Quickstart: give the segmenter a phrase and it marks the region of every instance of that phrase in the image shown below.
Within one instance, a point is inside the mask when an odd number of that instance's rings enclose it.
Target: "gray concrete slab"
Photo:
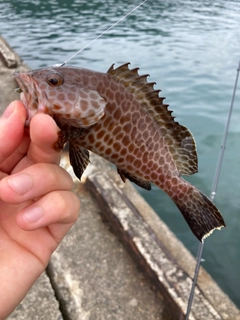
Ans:
[[[89,193],[82,184],[76,183],[74,188],[80,199],[82,206],[79,219],[62,242],[57,250],[52,256],[51,262],[48,269],[52,282],[54,288],[61,305],[61,311],[68,319],[103,320],[107,319],[130,320],[136,319],[143,320],[147,319],[151,320],[172,319],[164,301],[157,293],[150,288],[150,284],[138,269],[136,265],[122,245],[108,227],[103,223],[99,214],[100,208],[89,195]]]
[[[6,107],[11,101],[19,99],[19,95],[13,90],[18,86],[12,76],[15,70],[23,71],[29,68],[24,64],[20,58],[1,36],[0,37],[0,93],[0,115]],[[9,64],[11,67],[10,69]]]
[[[62,320],[63,318],[61,313],[59,309],[59,304],[55,297],[55,295],[48,276],[44,272],[36,282],[29,292],[25,298],[21,303],[7,319],[8,320],[52,320]]]

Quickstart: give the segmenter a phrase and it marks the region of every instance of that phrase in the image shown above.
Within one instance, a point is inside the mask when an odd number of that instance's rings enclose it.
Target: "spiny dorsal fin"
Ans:
[[[109,74],[117,81],[126,87],[136,98],[140,104],[151,116],[154,120],[162,134],[165,138],[170,151],[175,161],[180,174],[190,175],[198,171],[198,161],[195,141],[190,131],[185,127],[175,121],[171,111],[168,110],[168,105],[163,103],[164,98],[159,96],[160,90],[155,90],[154,88],[155,82],[147,82],[147,77],[150,75],[139,75],[138,72],[139,68],[129,69],[129,62],[115,69],[113,64],[107,72]]]

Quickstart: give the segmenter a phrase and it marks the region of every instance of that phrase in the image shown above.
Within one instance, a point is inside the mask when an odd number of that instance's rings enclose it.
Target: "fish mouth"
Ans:
[[[28,126],[30,122],[30,109],[29,111],[30,104],[31,94],[30,96],[28,85],[25,83],[29,83],[29,76],[25,73],[15,72],[13,75],[14,78],[19,86],[19,87],[14,89],[15,92],[20,93],[20,100],[23,104],[24,105],[27,112],[27,116],[25,126]]]
[[[28,99],[26,99],[25,94],[27,97],[28,93],[28,89],[25,83],[26,83],[27,80],[29,80],[29,76],[28,78],[27,74],[16,72],[13,75],[15,79],[19,86],[19,87],[14,89],[15,92],[20,93],[20,99],[23,103],[22,99],[25,100],[25,103],[24,104],[26,108],[29,106],[25,104],[26,103]]]
[[[20,88],[16,88],[15,91],[19,93],[23,92],[27,92],[28,90],[28,89],[25,83],[27,82],[25,81],[29,81],[29,76],[25,73],[21,73],[17,71],[15,72],[14,72],[13,76],[17,83],[18,83],[19,87]]]
[[[17,93],[20,93],[20,100],[24,105],[27,111],[28,111],[27,104],[27,100],[25,96],[25,94],[20,87],[16,88],[13,90]]]
[[[28,101],[26,92],[23,92],[21,88],[18,88],[14,89],[15,92],[20,93],[20,100],[24,105],[27,111],[28,111]]]

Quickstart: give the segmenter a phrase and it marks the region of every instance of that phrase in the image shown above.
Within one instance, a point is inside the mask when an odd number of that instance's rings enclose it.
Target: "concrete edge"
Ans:
[[[176,237],[166,225],[140,195],[134,187],[129,183],[123,184],[110,164],[92,153],[91,157],[93,165],[90,165],[86,173],[87,186],[98,201],[102,209],[104,219],[113,229],[130,252],[131,256],[139,263],[144,265],[145,272],[150,279],[154,279],[153,283],[156,288],[156,278],[159,290],[170,303],[178,319],[183,319],[188,301],[193,276],[196,264],[196,260],[186,248]],[[224,292],[220,288],[207,272],[201,266],[190,320],[191,319],[227,319],[240,319],[240,311]],[[140,237],[143,249],[144,247],[144,234],[124,231],[124,224],[120,216],[109,208],[110,195],[111,189],[115,193],[111,201],[115,200],[116,205],[121,198],[130,211],[134,211],[137,218],[137,225],[143,227],[148,234],[149,242],[151,237],[152,245],[148,247],[146,252],[153,252],[148,258],[139,248],[138,252],[132,247],[136,246],[136,237]],[[159,270],[161,269],[161,254],[167,256],[170,267],[164,276],[167,280],[171,273],[172,285],[163,282],[159,275],[152,269],[151,265],[153,261],[158,264]],[[101,178],[104,172],[106,173],[105,178]],[[160,254],[155,256],[155,250]],[[185,279],[183,282],[182,277]]]
[[[9,45],[1,35],[0,36],[0,58],[4,63],[7,68],[17,68],[20,63],[22,62],[20,58],[15,52]]]

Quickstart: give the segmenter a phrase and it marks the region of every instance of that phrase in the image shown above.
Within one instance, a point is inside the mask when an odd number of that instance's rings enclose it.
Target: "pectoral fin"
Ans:
[[[64,110],[60,110],[55,114],[59,115],[67,121],[71,126],[78,127],[86,128],[96,123],[104,116],[105,112],[105,108],[107,103],[103,97],[96,91],[84,88],[84,89],[80,88],[78,91],[78,95],[77,99],[74,104],[71,108],[71,112]]]
[[[126,182],[126,179],[128,179],[132,182],[133,182],[139,186],[147,190],[151,190],[151,183],[148,181],[147,181],[140,179],[139,178],[132,175],[125,171],[118,168],[117,169],[117,170],[123,182]]]
[[[87,166],[90,162],[89,157],[89,151],[83,147],[71,141],[69,143],[69,151],[70,163],[72,166],[75,174],[78,178],[80,180],[83,173]]]

